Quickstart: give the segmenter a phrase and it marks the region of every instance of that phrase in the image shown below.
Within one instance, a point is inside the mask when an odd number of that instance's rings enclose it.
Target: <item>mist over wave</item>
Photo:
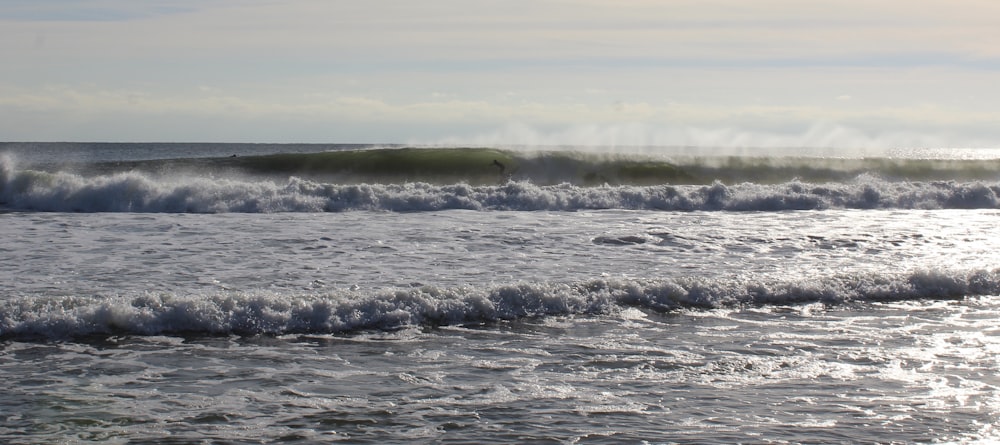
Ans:
[[[778,131],[753,130],[735,127],[714,128],[693,126],[673,126],[665,127],[636,122],[615,124],[585,124],[551,128],[542,128],[521,123],[511,123],[500,128],[475,134],[457,135],[427,141],[415,140],[410,143],[438,146],[523,147],[546,147],[567,146],[584,151],[638,152],[646,153],[662,151],[662,147],[683,147],[688,154],[706,155],[773,156],[793,155],[866,157],[880,157],[928,147],[958,147],[989,148],[997,146],[995,140],[968,137],[950,134],[906,131],[872,131],[833,122],[817,122],[810,125]]]
[[[96,298],[78,296],[17,298],[0,302],[0,337],[71,337],[101,334],[128,334],[151,335],[167,333],[232,334],[347,333],[365,330],[389,330],[409,327],[485,323],[531,317],[602,313],[628,306],[657,311],[735,307],[745,305],[773,305],[782,306],[818,303],[830,305],[927,299],[951,299],[1000,294],[1000,270],[975,270],[967,271],[922,271],[899,275],[861,274],[792,282],[749,279],[715,279],[687,278],[642,280],[598,280],[576,283],[519,283],[483,289],[471,287],[445,288],[427,286],[370,293],[348,290],[324,294],[295,296],[263,293],[233,293],[202,296],[190,296],[151,292],[145,295]]]

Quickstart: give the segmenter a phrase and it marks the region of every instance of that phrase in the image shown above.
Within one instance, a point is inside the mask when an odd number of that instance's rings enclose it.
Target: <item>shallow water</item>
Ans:
[[[851,211],[743,213],[575,212],[479,212],[295,214],[4,214],[3,342],[0,370],[10,389],[0,399],[0,438],[9,443],[72,440],[178,443],[206,441],[231,443],[344,441],[355,442],[548,442],[552,443],[689,442],[970,442],[997,438],[996,420],[1000,407],[1000,331],[994,326],[1000,305],[997,297],[952,295],[993,274],[966,274],[993,265],[995,211]],[[666,307],[625,296],[566,293],[595,280],[631,287],[667,279],[689,284],[701,304]],[[831,277],[856,283],[884,280],[868,294],[826,284],[845,298],[798,301],[774,287],[782,284],[820,282]],[[297,313],[287,301],[307,301],[311,318],[327,307],[328,324],[296,324]],[[524,305],[514,318],[490,315],[469,302]],[[434,311],[452,311],[456,323],[419,324]],[[218,315],[227,305],[250,305],[242,317]],[[412,301],[393,296],[400,290],[419,293]],[[149,316],[150,297],[164,308]],[[358,326],[327,332],[320,326]]]
[[[12,384],[4,397],[3,439],[10,443],[71,438],[170,443],[216,441],[229,443],[347,441],[352,443],[477,441],[562,443],[681,442],[841,442],[845,443],[963,441],[996,437],[995,421],[1000,402],[996,365],[1000,348],[1000,332],[993,325],[1000,303],[995,297],[961,302],[895,304],[845,310],[810,306],[787,309],[716,310],[661,314],[628,309],[606,317],[559,317],[485,325],[336,336],[317,335],[273,337],[116,337],[80,343],[4,343],[1,371]]]
[[[2,215],[7,238],[0,247],[6,254],[0,264],[12,277],[0,286],[7,295],[86,296],[165,292],[180,295],[230,290],[299,293],[350,288],[379,289],[430,285],[438,287],[481,286],[519,282],[573,282],[604,278],[639,279],[742,276],[795,281],[805,273],[814,278],[871,271],[888,275],[915,270],[988,269],[995,266],[1000,240],[992,235],[998,213],[992,210],[767,212],[701,212],[677,213],[608,210],[584,212],[484,212],[458,211],[415,213],[355,212],[328,214],[244,214],[10,213]]]

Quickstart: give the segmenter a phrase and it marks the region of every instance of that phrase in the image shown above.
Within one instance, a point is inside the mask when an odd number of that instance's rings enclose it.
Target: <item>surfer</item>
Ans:
[[[505,171],[505,167],[502,163],[495,159],[494,159],[491,165],[495,166],[499,168],[500,174],[503,174]]]

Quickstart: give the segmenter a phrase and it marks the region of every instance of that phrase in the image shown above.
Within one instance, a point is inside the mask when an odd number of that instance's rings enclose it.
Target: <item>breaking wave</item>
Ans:
[[[720,279],[688,278],[635,281],[596,280],[576,283],[519,283],[483,289],[471,287],[441,288],[430,286],[365,293],[357,290],[301,296],[243,293],[191,296],[164,294],[105,297],[25,297],[0,302],[0,338],[66,338],[95,335],[153,335],[175,333],[214,335],[263,335],[352,333],[373,330],[392,330],[404,328],[478,324],[535,317],[608,313],[627,306],[654,311],[725,308],[754,305],[788,306],[817,303],[831,305],[931,299],[936,300],[1000,294],[1000,270],[916,272],[891,276],[875,274],[827,277],[809,281],[772,281],[749,279]]]
[[[280,181],[184,176],[163,176],[133,171],[106,175],[87,176],[61,171],[18,170],[8,161],[0,161],[0,206],[8,210],[58,212],[140,212],[207,213],[333,212],[363,210],[413,212],[457,209],[490,210],[572,211],[594,209],[621,209],[679,211],[764,211],[842,209],[1000,209],[1000,181],[890,181],[878,176],[863,174],[843,182],[813,183],[796,180],[776,184],[742,183],[728,185],[718,181],[703,185],[616,185],[584,186],[567,183],[546,185],[510,180],[496,185],[446,184],[411,182],[380,184],[344,184],[324,182],[292,176]]]

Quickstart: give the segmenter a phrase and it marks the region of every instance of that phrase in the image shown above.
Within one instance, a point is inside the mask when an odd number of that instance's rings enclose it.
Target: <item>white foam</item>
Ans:
[[[481,289],[468,287],[446,288],[427,286],[366,294],[358,291],[342,291],[325,294],[295,295],[264,293],[227,293],[183,296],[170,294],[102,297],[27,297],[0,303],[0,336],[53,338],[113,334],[156,335],[185,332],[204,334],[317,334],[399,329],[409,327],[472,324],[543,316],[606,313],[633,307],[659,311],[687,308],[715,308],[757,305],[844,304],[842,303],[928,299],[957,299],[969,296],[1000,294],[1000,270],[975,270],[971,271],[924,271],[898,275],[861,274],[829,277],[808,281],[760,281],[741,279],[684,278],[653,280],[592,281],[577,283],[520,283]]]

